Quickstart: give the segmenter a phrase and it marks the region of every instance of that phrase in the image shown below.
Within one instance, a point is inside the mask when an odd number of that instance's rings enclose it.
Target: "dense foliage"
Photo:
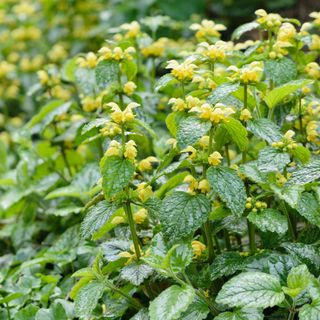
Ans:
[[[0,13],[7,22],[1,33],[3,50],[0,65],[1,122],[0,145],[0,319],[65,319],[198,320],[207,319],[232,320],[289,319],[320,320],[320,183],[320,100],[319,93],[320,12],[310,13],[311,21],[302,25],[296,20],[257,10],[255,20],[236,29],[228,42],[220,40],[225,25],[206,20],[191,24],[184,30],[167,16],[148,17],[110,29],[110,39],[102,41],[103,18],[99,23],[83,3],[72,13],[48,6],[47,11],[34,15],[38,7],[22,3]],[[257,40],[240,41],[248,32],[256,36]],[[95,8],[98,12],[102,1],[95,0]],[[29,25],[28,14],[38,19]],[[171,37],[162,37],[163,28]],[[87,47],[97,49],[86,53]]]

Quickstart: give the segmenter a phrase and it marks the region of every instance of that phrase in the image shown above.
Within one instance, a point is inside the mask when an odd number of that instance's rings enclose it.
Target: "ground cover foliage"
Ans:
[[[49,14],[36,16],[40,19],[29,26],[25,17],[38,11],[35,5],[22,3],[11,7],[10,14],[3,10],[7,28],[0,33],[4,49],[0,66],[1,90],[0,177],[0,319],[112,319],[151,320],[200,319],[235,320],[285,319],[320,320],[320,231],[320,158],[319,154],[320,110],[319,87],[320,13],[312,12],[308,23],[303,23],[261,10],[256,10],[256,20],[236,28],[229,42],[220,40],[226,26],[208,19],[179,26],[167,16],[153,16],[110,28],[107,41],[101,35],[103,21],[98,23],[83,4],[70,16],[52,15],[47,28],[41,27]],[[49,33],[48,42],[41,42],[41,33]],[[162,37],[163,28],[171,30],[169,37]],[[249,31],[257,39],[245,40]],[[97,11],[102,3],[96,1]],[[96,50],[88,52],[87,46]]]

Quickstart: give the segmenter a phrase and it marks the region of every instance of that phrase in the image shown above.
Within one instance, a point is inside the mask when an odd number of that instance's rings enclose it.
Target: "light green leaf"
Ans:
[[[264,316],[261,310],[246,308],[242,308],[244,309],[237,310],[233,312],[224,312],[220,314],[216,317],[213,319],[218,320],[263,320]]]
[[[158,80],[155,85],[155,91],[159,91],[166,87],[168,85],[177,82],[177,81],[171,73],[167,73],[169,74],[166,74],[160,78]]]
[[[310,304],[306,304],[302,306],[299,312],[299,320],[320,320],[320,302],[319,300],[315,300],[317,301],[314,301]]]
[[[234,277],[224,284],[217,297],[216,300],[219,303],[225,304],[231,307],[265,308],[274,306],[281,303],[285,298],[284,294],[282,291],[279,280],[274,276],[260,272],[245,272],[247,273],[242,273]]]
[[[282,171],[290,161],[290,157],[288,153],[281,152],[281,151],[272,147],[265,147],[260,151],[258,159],[258,169],[262,172],[274,172],[278,171],[282,172]]]
[[[266,209],[259,213],[250,212],[248,216],[247,217],[249,221],[255,225],[262,231],[267,232],[265,231],[275,232],[279,234],[285,234],[288,229],[288,225],[287,218],[277,210],[275,209],[269,208],[271,209]]]
[[[127,159],[120,158],[116,156],[109,157],[103,157],[100,163],[100,167],[102,178],[102,186],[105,196],[109,198],[115,195],[124,189],[129,183],[132,179],[134,175],[135,168],[132,162]]]
[[[309,162],[309,163],[299,167],[294,171],[293,171],[291,176],[289,180],[288,179],[288,184],[294,184],[303,185],[316,180],[320,178],[320,160],[316,159]]]
[[[186,170],[185,172],[181,172],[176,174],[167,180],[156,192],[156,196],[160,198],[161,198],[170,190],[174,188],[183,182],[184,178],[189,174]]]
[[[232,40],[236,40],[240,38],[243,34],[247,32],[255,29],[259,27],[259,23],[255,21],[251,21],[253,22],[246,23],[241,25],[234,30],[231,37]]]
[[[191,146],[195,143],[203,136],[208,132],[212,124],[208,121],[204,121],[195,116],[191,116],[181,121],[178,126],[177,134],[177,138],[178,148],[183,149],[190,145]]]
[[[117,81],[118,77],[119,69],[119,63],[115,61],[109,61],[103,60],[98,63],[98,64],[95,69],[95,74],[96,82],[101,89],[104,89],[109,85]]]
[[[150,320],[176,320],[181,319],[180,317],[181,313],[185,311],[195,298],[195,292],[193,288],[189,286],[183,288],[176,285],[173,285],[164,291],[155,299],[151,302],[149,308],[149,312]]]
[[[246,128],[241,124],[241,122],[235,119],[229,117],[228,121],[224,122],[223,127],[227,130],[232,141],[238,146],[241,151],[244,151],[247,147],[248,141]]]
[[[174,241],[190,236],[195,231],[205,222],[211,209],[210,201],[202,194],[196,195],[192,195],[185,192],[177,191],[165,197],[160,208],[159,217],[162,227],[163,232],[166,238],[173,242]]]
[[[219,196],[227,205],[231,210],[233,214],[240,217],[245,209],[246,196],[246,192],[244,184],[241,179],[234,170],[224,167],[210,167],[207,171],[207,178],[211,187],[213,191],[217,193]]]
[[[81,235],[83,238],[87,238],[91,236],[103,226],[109,219],[113,213],[117,210],[118,206],[118,205],[114,203],[110,203],[104,200],[104,201],[99,202],[98,204],[94,206],[89,208],[84,219],[81,224]]]
[[[288,95],[301,88],[313,82],[311,81],[313,80],[300,79],[302,80],[294,80],[287,83],[278,87],[277,87],[269,92],[264,99],[269,108],[273,108],[279,103]]]
[[[213,91],[211,95],[207,98],[207,102],[214,105],[218,103],[219,102],[224,102],[224,99],[231,94],[237,90],[238,90],[239,86],[239,83],[233,83],[235,84],[229,83],[223,83],[215,89]]]
[[[311,278],[311,276],[308,269],[306,265],[303,264],[293,268],[290,272],[287,279],[287,284],[288,288],[293,289],[299,289],[301,293],[301,291],[305,290],[308,286],[310,282]]]
[[[0,165],[0,175],[6,172],[8,167],[7,166],[7,154],[6,147],[3,141],[1,139],[0,141],[0,160],[1,158]]]
[[[293,156],[299,160],[304,164],[309,162],[310,160],[311,155],[310,151],[306,147],[298,145],[296,148],[297,149],[290,150],[290,152]]]
[[[91,282],[81,288],[78,292],[75,299],[75,312],[76,316],[82,317],[85,316],[90,316],[97,304],[99,299],[101,298],[104,291],[104,286],[103,282],[93,281],[91,281]]]
[[[258,168],[258,162],[256,161],[252,161],[239,166],[239,172],[244,175],[252,181],[261,184],[266,184],[267,182],[267,175],[266,173],[262,173]]]
[[[297,70],[295,62],[288,58],[284,58],[277,60],[269,59],[264,62],[264,72],[268,80],[272,80],[276,87],[282,84],[287,83],[292,80],[296,79],[297,75]]]
[[[319,227],[320,227],[320,206],[316,198],[310,193],[304,192],[299,199],[296,209],[299,213],[311,223]]]
[[[283,187],[281,187],[275,184],[269,184],[270,188],[280,199],[285,201],[287,203],[293,208],[297,206],[301,192],[303,191],[303,187],[298,185],[286,185]]]
[[[239,253],[233,252],[223,252],[215,258],[213,262],[210,266],[209,268],[210,276],[211,281],[220,278],[224,276],[228,276],[233,274],[240,270],[244,267],[244,260],[240,255]]]
[[[282,137],[282,135],[279,127],[273,122],[267,119],[261,118],[263,119],[259,119],[248,121],[247,126],[248,131],[252,132],[254,135],[262,139],[267,141],[270,145],[271,143],[279,141]]]

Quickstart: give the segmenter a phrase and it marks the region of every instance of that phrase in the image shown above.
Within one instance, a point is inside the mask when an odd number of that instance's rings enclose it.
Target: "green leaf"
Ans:
[[[217,297],[216,302],[228,305],[230,307],[266,308],[268,307],[272,307],[281,303],[285,298],[284,294],[283,294],[279,280],[275,276],[260,272],[245,272],[247,273],[242,273],[234,277],[224,284]]]
[[[177,191],[165,197],[160,208],[159,217],[162,227],[163,232],[166,238],[173,242],[174,241],[190,236],[205,222],[211,209],[210,201],[202,194],[196,195],[192,195],[185,192]]]
[[[274,172],[278,171],[282,172],[282,171],[290,161],[290,157],[288,153],[281,152],[281,151],[272,147],[265,147],[260,151],[258,159],[258,169],[262,172]]]
[[[296,209],[299,213],[311,223],[319,227],[320,229],[320,207],[318,202],[316,198],[310,193],[304,192],[299,199]]]
[[[248,131],[252,132],[257,137],[267,141],[270,145],[271,143],[279,141],[282,137],[282,135],[279,127],[273,122],[267,119],[261,118],[263,119],[259,119],[253,120],[248,121],[247,126]]]
[[[90,316],[92,312],[95,308],[104,291],[104,286],[103,282],[93,281],[91,281],[91,282],[81,288],[78,292],[75,299],[75,312],[76,316],[82,317],[85,316]]]
[[[40,131],[53,121],[56,116],[61,114],[66,113],[71,106],[73,102],[65,102],[61,100],[55,100],[50,102],[41,108],[41,110],[26,124],[27,128],[32,128],[37,125],[38,125]]]
[[[287,83],[278,87],[277,87],[269,92],[264,99],[264,100],[270,109],[273,108],[279,103],[288,95],[301,88],[313,82],[312,81],[312,80],[301,79],[299,80],[294,80]]]
[[[0,160],[1,158],[0,165],[0,176],[7,171],[7,154],[6,147],[3,141],[1,139],[0,141]]]
[[[195,143],[203,136],[208,132],[212,124],[208,121],[204,121],[194,116],[190,116],[192,117],[188,117],[180,122],[178,127],[177,134],[177,138],[178,148],[183,149],[190,145],[191,146]]]
[[[146,264],[142,263],[133,262],[122,269],[120,273],[121,278],[128,281],[134,285],[139,286],[144,280],[150,276],[153,271],[151,267]]]
[[[183,182],[184,178],[189,174],[186,170],[185,172],[181,172],[176,174],[167,180],[156,192],[156,196],[160,198],[161,198],[170,190],[174,188]]]
[[[304,164],[309,162],[310,160],[311,155],[310,151],[306,147],[298,145],[296,148],[297,149],[290,150],[290,152],[293,156],[299,160]]]
[[[122,62],[122,66],[127,77],[129,81],[135,80],[134,79],[136,75],[138,70],[136,62],[132,60],[125,60]]]
[[[180,319],[187,320],[201,320],[206,319],[209,312],[209,308],[208,307],[200,298],[196,297],[194,301],[188,307],[186,311],[184,311],[180,317]]]
[[[110,203],[104,200],[104,201],[99,202],[98,204],[94,206],[89,208],[83,221],[81,224],[81,235],[83,238],[87,238],[91,236],[103,226],[109,219],[113,213],[117,210],[118,206],[118,205],[114,203]]]
[[[131,318],[129,319],[132,320],[149,320],[148,309],[144,309],[146,308],[142,309],[136,314]]]
[[[303,263],[307,265],[310,269],[313,268],[316,270],[319,270],[320,264],[320,253],[319,248],[316,247],[312,245],[300,243],[292,243],[286,242],[280,246],[284,247],[289,254],[296,258]]]
[[[96,82],[101,89],[104,89],[109,85],[117,81],[118,77],[119,70],[119,63],[115,61],[109,61],[103,60],[98,63],[98,64],[95,69],[95,74]]]
[[[120,158],[116,156],[109,157],[103,157],[100,163],[100,167],[102,178],[102,186],[105,196],[109,198],[115,195],[124,189],[129,183],[133,179],[135,168],[132,162],[127,159]]]
[[[303,185],[316,180],[320,178],[320,159],[310,161],[308,164],[299,167],[294,171],[293,171],[291,176],[289,180],[288,179],[288,184],[294,184]]]
[[[189,242],[188,244],[184,244],[174,245],[168,252],[164,258],[161,266],[162,266],[163,269],[169,269],[171,266],[171,270],[176,273],[184,271],[186,267],[192,262],[193,251],[191,246]]]
[[[246,308],[242,308],[244,309],[237,310],[233,312],[224,312],[220,314],[216,317],[213,319],[218,320],[263,320],[264,316],[261,310]]]
[[[207,178],[211,187],[213,191],[217,193],[222,200],[227,204],[228,208],[230,208],[233,214],[240,217],[245,209],[246,196],[246,192],[244,184],[241,179],[234,170],[224,167],[210,167],[207,171]]]
[[[185,311],[195,298],[195,292],[193,288],[189,286],[183,288],[176,285],[173,285],[164,291],[155,299],[151,302],[149,308],[149,312],[150,320],[176,320],[181,319],[180,317],[181,313]]]
[[[278,210],[270,208],[271,209],[266,209],[259,213],[250,212],[248,216],[247,217],[249,221],[258,227],[261,231],[266,232],[266,231],[275,232],[279,234],[285,234],[288,229],[288,225],[287,218],[278,211]]]
[[[262,173],[258,168],[258,162],[256,161],[252,161],[245,164],[241,165],[240,164],[239,171],[240,173],[244,175],[252,181],[261,184],[266,184],[267,182],[267,175],[266,173]]]
[[[284,58],[277,60],[269,59],[264,62],[264,72],[266,76],[266,78],[272,81],[275,85],[276,86],[278,86],[282,84],[287,83],[292,80],[296,79],[297,75],[297,70],[295,62],[288,58]]]
[[[269,186],[272,191],[282,200],[283,200],[287,203],[293,208],[297,206],[301,192],[303,191],[303,187],[298,185],[286,185],[283,187],[279,187],[278,185],[274,184],[270,184]]]
[[[233,142],[237,145],[240,150],[240,151],[244,151],[247,147],[248,141],[246,128],[241,124],[241,122],[235,119],[229,117],[228,121],[224,122],[223,126],[228,132]]]
[[[314,301],[310,304],[306,304],[302,306],[299,312],[299,320],[320,320],[320,302],[319,300],[315,300],[317,301]]]
[[[253,22],[246,23],[241,25],[234,30],[231,37],[232,40],[236,40],[240,38],[243,34],[247,32],[258,28],[260,24],[255,21],[251,21]]]
[[[167,127],[169,130],[169,131],[173,137],[176,137],[179,124],[182,120],[186,119],[186,116],[184,112],[171,112],[166,118],[165,122],[166,122]]]
[[[210,266],[209,268],[210,276],[211,281],[220,278],[224,276],[228,276],[233,274],[240,270],[244,267],[244,260],[240,255],[239,253],[233,252],[223,252],[215,258],[213,262]]]
[[[288,288],[293,289],[300,289],[300,292],[306,289],[308,286],[310,282],[311,278],[311,276],[308,269],[306,265],[302,264],[292,269],[289,274],[287,280],[287,284]]]
[[[19,310],[14,316],[14,320],[24,320],[35,319],[36,313],[38,312],[39,308],[38,306],[31,304],[30,304],[25,307]]]
[[[224,102],[225,98],[234,92],[237,91],[239,87],[239,83],[233,83],[235,84],[229,83],[223,83],[215,89],[213,91],[211,95],[207,98],[207,102],[214,105],[218,103],[219,102]]]
[[[130,250],[129,249],[131,244],[131,241],[114,239],[104,242],[101,246],[103,250],[104,256],[107,261],[115,261],[121,258],[119,255],[119,253]]]
[[[155,85],[155,91],[159,91],[166,87],[168,85],[172,83],[177,82],[177,81],[171,73],[168,73],[158,79]]]

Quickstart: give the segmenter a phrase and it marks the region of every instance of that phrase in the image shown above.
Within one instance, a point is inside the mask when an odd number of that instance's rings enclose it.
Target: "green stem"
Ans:
[[[288,224],[288,230],[291,237],[294,241],[296,238],[295,231],[293,225],[292,220],[284,202],[284,201],[281,200],[280,205],[282,210],[285,214],[287,218]]]
[[[226,248],[229,252],[230,251],[232,250],[230,240],[229,233],[227,229],[225,229],[223,230],[224,236],[224,237]]]
[[[118,77],[119,91],[118,95],[119,97],[120,109],[122,110],[124,104],[123,100],[122,89],[121,74],[121,71],[118,72]]]
[[[137,310],[139,310],[144,307],[143,306],[139,301],[133,298],[124,292],[120,289],[113,285],[110,281],[106,280],[104,281],[106,286],[107,287],[112,290],[118,293],[127,299],[130,304]]]
[[[184,83],[185,82],[181,81],[182,96],[183,99],[185,99],[185,88]]]
[[[7,302],[6,305],[5,303],[8,318],[8,320],[9,320],[13,319],[11,317],[10,308]]]
[[[213,263],[212,262],[215,256],[214,249],[213,241],[212,238],[211,225],[209,220],[207,220],[204,224],[205,236],[206,236],[208,251],[208,259],[209,263]]]
[[[225,146],[225,154],[228,166],[232,165],[231,164],[229,153],[229,147],[227,143]]]
[[[134,246],[135,252],[137,259],[138,260],[139,260],[141,256],[139,243],[139,239],[136,232],[135,225],[134,221],[131,207],[130,200],[127,200],[124,204],[124,210],[127,216],[131,234]]]
[[[244,108],[247,108],[248,92],[248,85],[246,84],[244,84]]]
[[[249,244],[250,252],[252,255],[255,254],[256,249],[255,236],[255,228],[254,224],[253,224],[248,220],[247,219],[248,230],[249,240]]]
[[[302,99],[300,95],[299,100],[299,106],[298,104],[299,112],[298,110],[299,114],[298,116],[299,120],[299,129],[302,140],[304,136],[303,134],[303,130],[302,115],[302,101],[301,101]]]
[[[216,249],[217,253],[220,254],[221,252],[221,248],[219,242],[219,240],[216,234],[213,236],[213,237],[215,241]]]
[[[151,72],[151,91],[154,92],[154,88],[155,82],[156,71],[155,58],[151,58],[152,65]]]

